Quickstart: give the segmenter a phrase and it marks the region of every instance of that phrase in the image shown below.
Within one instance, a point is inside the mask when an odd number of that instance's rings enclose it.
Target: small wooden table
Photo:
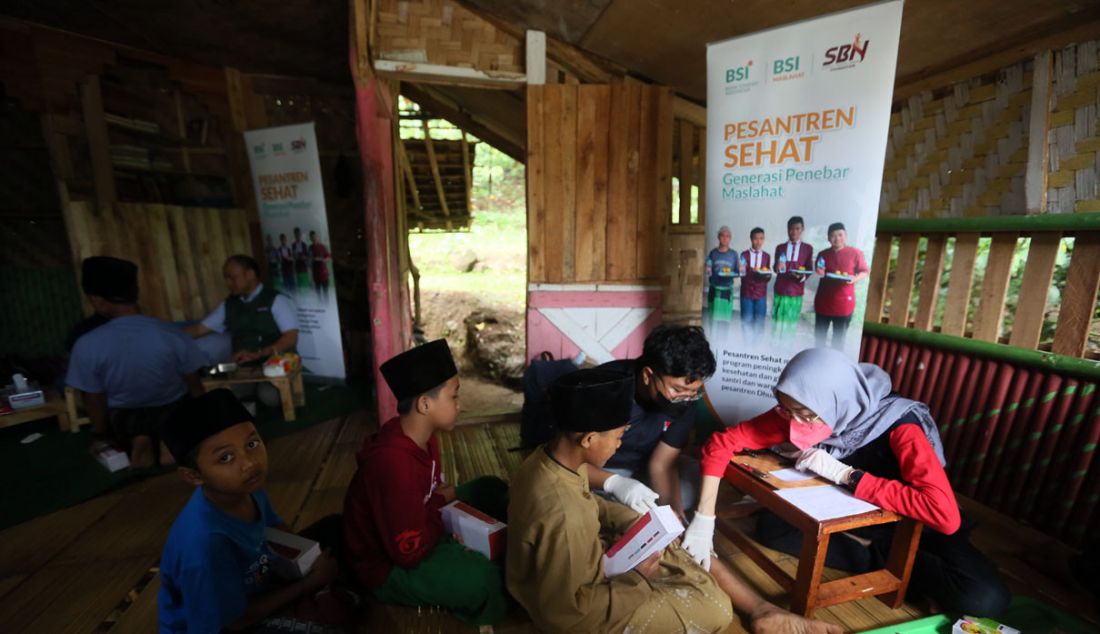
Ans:
[[[44,389],[46,402],[42,405],[31,408],[16,410],[9,414],[0,416],[0,428],[2,428],[39,420],[53,416],[57,417],[59,426],[62,431],[70,430],[70,420],[65,401],[58,396],[52,389]]]
[[[284,420],[291,421],[296,419],[296,407],[305,406],[305,395],[301,370],[296,370],[290,374],[282,377],[265,377],[262,371],[262,367],[241,367],[223,377],[204,377],[201,382],[206,389],[213,389],[227,387],[236,384],[258,383],[269,382],[279,391]]]
[[[758,477],[731,463],[727,468],[724,479],[736,488],[752,497],[763,506],[802,531],[803,539],[797,572],[794,579],[766,555],[755,542],[737,528],[724,521],[719,523],[720,530],[754,562],[790,593],[790,611],[810,618],[816,609],[867,597],[874,596],[892,608],[898,608],[903,603],[919,541],[922,524],[914,520],[884,509],[828,520],[817,520],[775,493],[776,489]],[[873,571],[823,583],[821,579],[831,534],[862,527],[897,522],[885,569]],[[733,462],[751,462],[752,466],[765,472],[782,466],[777,457],[769,458],[759,457],[750,461],[738,454]],[[810,483],[790,483],[798,487]],[[767,468],[768,460],[772,461],[772,468]]]

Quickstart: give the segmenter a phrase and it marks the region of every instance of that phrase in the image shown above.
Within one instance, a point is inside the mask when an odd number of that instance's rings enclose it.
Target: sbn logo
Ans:
[[[843,63],[850,62],[855,63],[862,62],[866,56],[869,45],[869,40],[865,40],[861,42],[861,35],[858,33],[852,43],[831,47],[825,53],[825,61],[822,66],[827,66],[837,63]]]
[[[797,56],[775,60],[773,63],[773,75],[777,75],[785,73],[791,73],[799,70],[800,58]]]
[[[750,60],[743,66],[726,70],[726,83],[730,83],[747,80],[749,77],[749,72],[753,62]]]

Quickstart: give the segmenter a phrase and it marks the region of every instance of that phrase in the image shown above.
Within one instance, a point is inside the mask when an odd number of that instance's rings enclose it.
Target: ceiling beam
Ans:
[[[526,74],[504,71],[485,71],[471,68],[448,66],[427,63],[396,61],[384,59],[374,59],[373,64],[374,71],[380,76],[405,82],[411,82],[480,88],[513,89],[526,85]]]

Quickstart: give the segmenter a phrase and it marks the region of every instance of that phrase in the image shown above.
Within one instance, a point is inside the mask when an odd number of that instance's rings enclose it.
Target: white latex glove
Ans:
[[[656,506],[660,495],[639,481],[613,474],[604,483],[603,490],[613,496],[619,501],[641,514],[647,513],[651,508]]]
[[[837,484],[842,484],[846,483],[850,474],[854,469],[833,457],[823,449],[817,448],[811,448],[802,452],[795,465],[797,469],[804,471],[810,471]]]
[[[713,548],[713,538],[715,526],[715,516],[696,512],[692,521],[684,534],[681,544],[691,557],[706,570],[710,571],[710,559]]]

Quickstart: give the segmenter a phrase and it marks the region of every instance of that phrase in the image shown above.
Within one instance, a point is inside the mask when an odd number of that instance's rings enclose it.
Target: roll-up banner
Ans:
[[[708,45],[706,278],[703,322],[718,361],[718,370],[707,385],[708,402],[726,425],[755,416],[776,404],[772,390],[782,368],[802,348],[832,346],[858,359],[870,266],[888,264],[871,262],[882,181],[903,3],[899,0],[878,3]]]
[[[299,326],[298,351],[308,375],[337,379],[345,379],[345,367],[332,266],[331,246],[314,122],[245,132],[269,274],[267,282],[296,301]]]

